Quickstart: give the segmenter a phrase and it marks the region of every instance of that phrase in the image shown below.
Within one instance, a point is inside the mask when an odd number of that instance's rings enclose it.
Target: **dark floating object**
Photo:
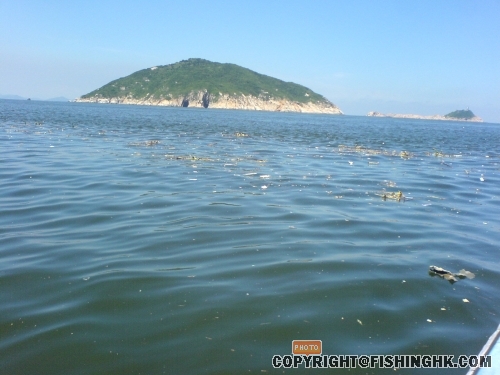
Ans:
[[[439,267],[432,265],[429,268],[429,273],[433,276],[437,275],[453,283],[459,280],[457,278],[461,279],[466,278],[471,279],[475,277],[475,274],[471,272],[464,269],[461,270],[457,273],[453,273],[440,267]]]

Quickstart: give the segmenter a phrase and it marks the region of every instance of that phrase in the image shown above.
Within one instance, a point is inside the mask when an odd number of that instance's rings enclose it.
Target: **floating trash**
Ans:
[[[248,134],[240,132],[235,132],[235,136],[238,137],[248,137]]]
[[[450,158],[457,157],[461,157],[461,155],[459,155],[445,154],[444,152],[434,149],[434,151],[432,152],[426,152],[427,157],[428,156],[432,156],[440,158],[445,158],[443,157]]]
[[[161,143],[159,140],[150,140],[146,141],[140,142],[135,142],[129,143],[129,146],[144,146],[148,147],[155,146]]]
[[[339,152],[344,153],[360,153],[371,156],[373,155],[396,156],[398,156],[406,159],[410,158],[414,156],[414,154],[408,151],[391,151],[380,149],[373,149],[369,148],[359,145],[353,147],[344,145],[339,145],[338,148]]]
[[[399,155],[400,157],[404,159],[408,159],[412,157],[414,155],[407,151],[401,151]]]
[[[178,160],[197,161],[214,161],[213,159],[206,157],[200,157],[192,155],[177,155],[167,154],[166,153],[165,158],[174,160]]]
[[[432,264],[429,268],[429,273],[433,276],[437,275],[453,283],[459,280],[457,278],[463,279],[464,278],[473,279],[475,276],[475,274],[471,272],[464,269],[462,269],[457,273],[453,273],[440,267],[434,266]]]
[[[386,192],[378,193],[376,194],[384,199],[384,200],[389,199],[397,200],[398,201],[405,200],[405,197],[401,191],[397,191],[399,192]]]

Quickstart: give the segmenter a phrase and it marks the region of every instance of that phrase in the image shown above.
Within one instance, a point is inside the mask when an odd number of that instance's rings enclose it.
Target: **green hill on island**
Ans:
[[[104,98],[123,97],[138,99],[152,96],[158,99],[169,99],[180,96],[185,96],[194,91],[207,91],[215,98],[221,94],[236,95],[241,94],[267,98],[271,97],[304,103],[314,101],[325,101],[324,97],[303,86],[291,82],[287,82],[258,73],[234,64],[217,63],[202,59],[193,58],[168,65],[149,68],[138,71],[126,77],[120,78],[109,83],[100,88],[82,96],[83,99],[96,96]]]
[[[452,112],[445,115],[445,117],[449,118],[458,119],[471,119],[477,116],[470,110],[468,109],[466,110],[457,110]]]

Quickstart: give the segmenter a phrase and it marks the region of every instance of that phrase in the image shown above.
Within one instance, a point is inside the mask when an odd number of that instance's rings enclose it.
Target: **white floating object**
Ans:
[[[431,319],[427,319],[427,322],[432,323],[432,320]]]
[[[484,182],[485,180],[484,176],[482,175],[484,174],[481,174],[480,181]]]
[[[362,321],[358,319],[357,318],[357,322],[361,325],[363,325]]]
[[[267,189],[268,187],[264,185],[260,187],[263,189]]]
[[[468,299],[464,298],[463,301],[465,303],[469,303],[470,301]]]
[[[350,161],[347,162],[351,165],[353,165],[354,162]]]

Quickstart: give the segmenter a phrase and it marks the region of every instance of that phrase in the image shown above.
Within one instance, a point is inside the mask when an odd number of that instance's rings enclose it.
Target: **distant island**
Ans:
[[[27,100],[46,101],[62,101],[67,102],[71,101],[67,98],[60,96],[62,97],[48,98],[50,99],[30,98],[24,97],[17,95],[0,95],[0,99],[17,100]]]
[[[457,110],[450,113],[446,115],[436,115],[426,116],[411,114],[384,114],[377,112],[373,111],[368,113],[367,116],[376,117],[384,117],[399,118],[416,119],[433,120],[456,121],[483,122],[483,120],[479,117],[475,116],[471,110],[467,109],[468,110]]]
[[[344,114],[339,108],[324,97],[303,86],[295,83],[287,82],[258,73],[234,64],[218,63],[202,59],[192,58],[168,65],[156,66],[138,71],[128,76],[117,79],[75,100],[75,102],[80,102],[188,107],[255,110],[287,112],[322,113],[329,114]]]

